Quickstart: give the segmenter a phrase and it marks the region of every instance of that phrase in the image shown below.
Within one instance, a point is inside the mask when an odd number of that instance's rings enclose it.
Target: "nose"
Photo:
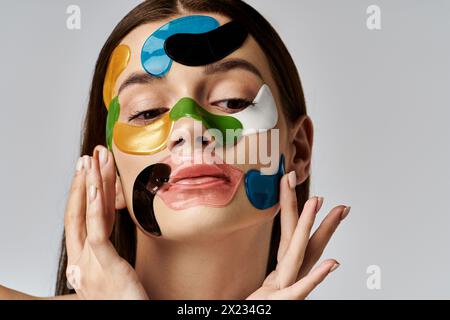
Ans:
[[[205,148],[214,148],[214,138],[208,131],[203,122],[189,117],[183,117],[175,122],[173,129],[168,142],[168,147],[171,153],[186,156],[191,156],[195,152],[203,151]]]

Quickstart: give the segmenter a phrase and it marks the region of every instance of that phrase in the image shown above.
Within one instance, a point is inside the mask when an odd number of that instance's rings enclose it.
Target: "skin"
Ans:
[[[276,101],[279,115],[277,127],[280,131],[280,151],[286,156],[286,174],[280,182],[280,204],[262,211],[256,209],[249,203],[242,184],[231,204],[223,208],[197,207],[179,211],[170,210],[158,196],[154,201],[155,214],[164,237],[155,237],[142,230],[137,223],[137,256],[135,270],[119,256],[109,239],[113,227],[115,210],[127,207],[136,223],[132,207],[132,188],[136,177],[142,169],[182,149],[175,142],[178,137],[172,137],[167,149],[150,156],[134,156],[121,152],[114,144],[112,152],[101,146],[96,147],[93,155],[80,158],[73,180],[65,216],[65,227],[69,266],[76,265],[82,276],[74,282],[70,271],[67,277],[76,289],[77,295],[54,298],[114,299],[303,299],[334,270],[340,265],[335,259],[327,259],[311,271],[340,222],[347,216],[350,208],[343,205],[333,207],[311,237],[311,229],[324,199],[320,197],[311,197],[302,208],[297,208],[295,185],[304,182],[309,176],[313,138],[313,124],[308,116],[301,117],[293,124],[288,123],[282,110],[280,97],[266,58],[262,50],[253,38],[249,37],[243,46],[225,59],[243,59],[251,63],[259,70],[261,77],[241,68],[206,75],[203,67],[189,67],[174,63],[165,79],[130,86],[120,92],[121,112],[119,121],[126,122],[142,101],[153,101],[158,106],[172,106],[182,97],[192,97],[210,111],[219,114],[227,114],[225,109],[213,101],[234,97],[253,98],[263,83],[269,84]],[[115,86],[116,92],[131,74],[142,71],[139,54],[143,43],[152,32],[170,20],[146,24],[137,28],[121,41],[130,47],[132,55],[129,65],[118,79]],[[279,209],[281,216],[281,236],[276,269],[266,279],[265,272],[269,252],[272,224]],[[34,298],[0,286],[0,298]],[[194,119],[183,119],[176,122],[175,127],[192,131]],[[252,168],[261,169],[261,164],[244,164],[235,166],[245,172]],[[229,20],[219,15],[210,14],[222,24]],[[244,149],[247,142],[245,138],[234,147]],[[145,125],[145,118],[131,124]],[[118,179],[115,163],[120,174]]]

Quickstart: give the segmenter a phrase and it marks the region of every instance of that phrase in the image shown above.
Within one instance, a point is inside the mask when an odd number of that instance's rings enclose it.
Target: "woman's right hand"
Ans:
[[[116,175],[113,154],[101,145],[95,148],[93,157],[85,156],[79,159],[75,176],[73,180],[65,214],[65,226],[66,244],[68,257],[67,278],[69,283],[76,291],[78,298],[85,299],[149,299],[135,271],[127,261],[120,257],[109,239],[113,229],[115,214],[115,202],[116,194],[115,187]]]

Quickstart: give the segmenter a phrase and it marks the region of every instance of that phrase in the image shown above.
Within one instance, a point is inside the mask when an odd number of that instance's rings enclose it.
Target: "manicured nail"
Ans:
[[[99,158],[101,166],[105,165],[107,163],[108,159],[108,152],[106,148],[102,148],[99,153]]]
[[[297,179],[295,171],[291,171],[288,175],[288,182],[289,186],[291,189],[295,189],[295,188],[297,184]]]
[[[85,169],[88,170],[91,168],[91,158],[88,156],[84,156],[83,159],[83,164]]]
[[[77,162],[76,167],[76,171],[79,172],[83,169],[83,159],[80,157]]]
[[[316,207],[316,212],[317,212],[321,209],[323,202],[324,198],[322,197],[316,197],[318,198],[317,202],[318,200]]]
[[[90,185],[89,190],[89,199],[91,202],[94,201],[97,195],[97,189],[94,185]]]
[[[348,215],[350,211],[351,207],[350,206],[346,206],[343,211],[341,215],[341,221],[345,219]]]
[[[329,273],[330,273],[336,270],[340,265],[339,263],[336,263],[330,268]]]

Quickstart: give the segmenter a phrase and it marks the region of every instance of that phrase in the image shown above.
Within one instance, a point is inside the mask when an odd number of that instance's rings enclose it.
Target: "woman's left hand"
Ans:
[[[305,299],[326,277],[340,265],[335,259],[324,260],[315,270],[309,272],[319,259],[323,251],[340,222],[347,216],[350,208],[342,205],[332,209],[310,239],[310,235],[316,215],[323,203],[323,198],[315,197],[309,199],[305,204],[300,217],[298,215],[295,188],[296,181],[295,172],[283,176],[280,183],[281,231],[280,243],[277,256],[277,265],[275,270],[269,274],[259,289],[250,295],[247,299],[272,299],[295,300]]]

